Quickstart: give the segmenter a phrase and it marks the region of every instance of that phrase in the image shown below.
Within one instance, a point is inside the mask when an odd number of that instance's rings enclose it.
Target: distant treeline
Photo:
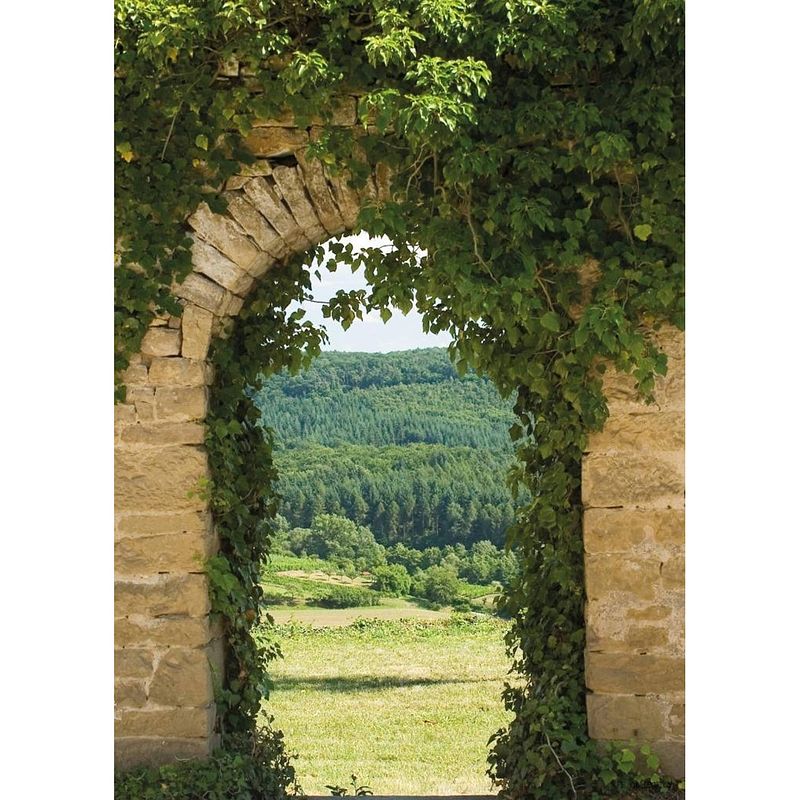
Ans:
[[[500,546],[513,516],[513,503],[504,478],[513,455],[507,430],[514,420],[510,401],[503,401],[489,381],[473,374],[459,378],[443,348],[384,354],[323,353],[309,370],[297,376],[273,376],[255,397],[265,425],[274,429],[277,439],[276,462],[280,472],[281,512],[292,527],[309,527],[316,516],[326,513],[344,516],[371,529],[378,542],[388,546],[400,542],[417,549],[486,540]]]

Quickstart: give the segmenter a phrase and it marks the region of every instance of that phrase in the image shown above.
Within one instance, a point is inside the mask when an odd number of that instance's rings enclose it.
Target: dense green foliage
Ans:
[[[387,564],[375,568],[372,573],[372,588],[385,594],[397,596],[405,595],[409,594],[411,587],[411,578],[405,566],[398,564]]]
[[[310,600],[308,604],[325,608],[345,608],[375,606],[380,604],[380,594],[372,590],[354,586],[333,586],[317,597]]]
[[[467,547],[463,543],[449,544],[442,547],[431,546],[421,550],[399,543],[386,547],[378,543],[369,528],[357,524],[346,518],[328,514],[314,517],[311,528],[288,528],[283,518],[279,517],[272,544],[274,556],[270,558],[270,569],[274,572],[280,569],[274,565],[280,562],[280,554],[288,554],[302,558],[310,556],[320,560],[314,561],[306,558],[303,568],[315,570],[335,568],[352,575],[366,570],[375,575],[387,565],[398,565],[406,574],[413,575],[434,566],[451,568],[460,578],[475,584],[486,585],[495,581],[508,585],[518,574],[518,563],[514,553],[497,547],[489,541],[481,540]],[[300,568],[296,562],[292,568]]]
[[[359,525],[346,518],[329,514],[323,514],[313,518],[310,530],[295,530],[295,546],[299,546],[297,554],[303,553],[312,554],[341,566],[346,564],[360,571],[385,562],[384,550],[377,542],[369,529]]]
[[[461,583],[455,569],[449,566],[431,566],[426,570],[419,572],[415,577],[413,585],[414,594],[424,598],[439,606],[450,605],[463,596]]]
[[[506,530],[515,517],[512,501],[505,479],[508,455],[467,448],[417,444],[413,445],[377,447],[349,445],[332,448],[312,446],[277,453],[275,461],[280,472],[281,512],[296,526],[308,526],[319,513],[331,513],[354,519],[370,528],[381,543],[388,545],[400,542],[418,548],[489,539],[502,546]]]
[[[491,383],[472,374],[459,377],[443,348],[385,354],[323,352],[301,376],[277,375],[268,380],[254,398],[266,426],[274,430],[277,446],[275,460],[280,476],[281,512],[293,526],[308,527],[320,513],[343,515],[369,527],[384,546],[399,542],[417,548],[488,539],[501,547],[515,511],[505,476],[514,458],[507,431],[513,421],[510,404],[501,400]]]
[[[156,768],[140,768],[127,771],[116,776],[114,791],[114,800],[197,800],[202,797],[217,800],[250,800],[263,799],[278,800],[286,796],[286,787],[295,782],[295,770],[285,752],[283,734],[263,727],[236,746],[217,751],[207,760],[185,761]]]
[[[460,377],[443,347],[389,353],[324,352],[300,375],[281,374],[271,377],[253,399],[261,410],[264,424],[275,431],[277,446],[293,449],[311,442],[333,448],[345,444],[380,446],[420,443],[501,451],[511,455],[508,429],[514,421],[511,402],[502,400],[491,382],[472,373]]]
[[[363,180],[370,165],[382,161],[394,169],[392,201],[363,208],[359,224],[372,234],[388,234],[395,250],[331,248],[334,259],[366,267],[371,292],[340,296],[327,311],[346,322],[366,309],[407,309],[415,297],[428,329],[452,333],[456,363],[490,377],[505,397],[516,391],[517,480],[531,492],[508,536],[521,561],[521,574],[503,602],[514,623],[506,641],[523,682],[504,693],[515,719],[492,742],[492,773],[510,797],[607,796],[628,789],[636,774],[622,754],[604,750],[587,737],[585,708],[582,549],[580,531],[580,462],[588,430],[601,426],[607,413],[598,370],[605,360],[632,374],[646,396],[667,366],[648,333],[663,321],[683,325],[683,3],[679,0],[564,0],[554,3],[525,0],[258,0],[117,0],[115,50],[117,233],[120,250],[116,284],[117,365],[123,367],[158,308],[178,311],[168,287],[191,269],[184,219],[202,199],[221,210],[220,182],[249,157],[239,143],[255,115],[271,116],[289,105],[305,125],[315,113],[330,114],[332,97],[346,86],[361,91],[360,114],[376,123],[361,139],[362,161],[351,131],[325,126],[308,153]],[[207,442],[214,476],[209,491],[222,539],[222,553],[210,569],[213,607],[225,618],[231,651],[221,703],[223,731],[252,730],[265,684],[265,657],[248,633],[258,614],[258,563],[268,548],[261,521],[276,509],[270,445],[259,438],[257,413],[244,393],[266,361],[270,371],[316,353],[319,341],[284,310],[309,288],[299,263],[269,272],[232,335],[214,350],[218,370]],[[220,82],[219,63],[236,53],[253,76]],[[579,281],[579,268],[590,257],[598,263],[591,280]]]

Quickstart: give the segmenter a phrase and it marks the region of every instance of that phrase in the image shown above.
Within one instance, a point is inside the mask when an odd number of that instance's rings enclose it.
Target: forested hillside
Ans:
[[[256,396],[264,424],[275,429],[278,445],[276,458],[281,476],[280,491],[284,497],[281,512],[292,526],[308,527],[319,513],[339,514],[371,529],[379,543],[389,545],[400,542],[419,549],[461,542],[467,544],[487,539],[500,546],[513,516],[513,504],[504,478],[512,457],[508,429],[513,420],[510,401],[502,401],[491,383],[474,375],[459,377],[450,362],[446,350],[437,348],[382,354],[328,352],[321,355],[310,370],[298,376],[274,376]]]

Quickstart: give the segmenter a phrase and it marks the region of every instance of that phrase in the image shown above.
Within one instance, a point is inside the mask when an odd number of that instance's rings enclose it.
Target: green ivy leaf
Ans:
[[[539,321],[542,327],[552,332],[560,332],[561,324],[560,316],[554,311],[548,311],[539,318]]]

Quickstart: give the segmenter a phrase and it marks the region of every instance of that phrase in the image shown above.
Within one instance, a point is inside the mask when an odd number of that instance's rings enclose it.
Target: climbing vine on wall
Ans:
[[[332,245],[331,259],[366,269],[370,292],[342,294],[330,304],[329,314],[346,322],[368,310],[408,309],[415,299],[428,329],[454,335],[453,360],[490,376],[504,394],[517,393],[515,438],[519,460],[513,476],[532,494],[508,536],[523,562],[521,577],[502,601],[514,622],[508,641],[524,684],[505,693],[515,720],[492,742],[491,771],[510,796],[565,797],[605,785],[618,790],[630,780],[630,764],[587,738],[583,676],[583,586],[580,517],[580,462],[588,431],[600,427],[608,413],[601,389],[603,363],[633,374],[645,397],[668,366],[649,333],[664,322],[683,326],[683,3],[676,0],[542,0],[311,0],[307,2],[239,0],[116,0],[116,365],[120,375],[156,312],[180,313],[169,288],[192,269],[185,220],[201,200],[222,212],[221,187],[250,157],[242,143],[254,119],[292,110],[299,126],[319,126],[308,154],[334,170],[346,168],[359,185],[378,162],[393,170],[391,199],[362,208],[360,227],[394,241],[392,250]],[[285,308],[307,288],[307,270],[294,261],[269,271],[213,357],[217,368],[207,439],[213,477],[209,492],[222,541],[221,554],[209,565],[214,607],[225,619],[231,652],[221,699],[223,732],[250,729],[267,685],[266,663],[273,650],[257,647],[250,633],[259,619],[258,565],[268,549],[268,520],[275,507],[270,439],[261,435],[246,390],[263,370],[300,366],[319,349],[320,335]],[[362,127],[354,131],[329,125],[338,94],[357,93]],[[223,67],[234,59],[241,65],[234,78]]]

